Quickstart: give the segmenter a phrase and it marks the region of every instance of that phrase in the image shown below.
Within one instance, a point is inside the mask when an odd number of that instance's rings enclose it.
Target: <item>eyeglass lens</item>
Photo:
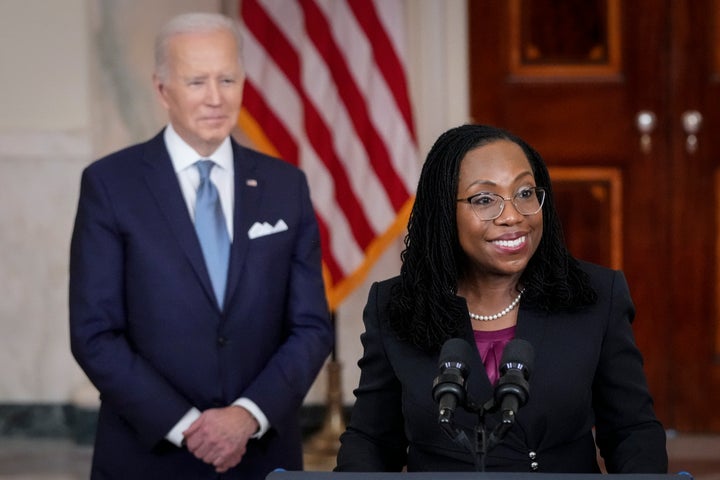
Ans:
[[[544,190],[537,188],[519,190],[511,199],[506,199],[499,195],[492,193],[482,193],[470,198],[470,202],[474,210],[480,218],[489,220],[499,217],[502,213],[506,201],[511,200],[514,206],[519,213],[523,215],[532,215],[538,212],[541,208],[544,201],[545,194]]]

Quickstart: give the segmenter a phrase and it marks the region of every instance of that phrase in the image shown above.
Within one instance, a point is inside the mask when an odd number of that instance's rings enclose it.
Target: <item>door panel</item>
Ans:
[[[550,174],[553,181],[553,190],[557,203],[564,206],[559,213],[562,226],[572,225],[572,235],[566,235],[566,243],[575,256],[588,261],[618,269],[622,268],[622,180],[619,169],[611,168],[580,168],[550,167]]]
[[[672,330],[669,360],[671,364],[671,400],[675,409],[674,418],[679,429],[720,431],[720,416],[716,413],[720,395],[720,346],[718,340],[720,329],[718,298],[720,246],[718,239],[720,211],[718,199],[720,191],[720,140],[717,134],[720,129],[720,71],[718,67],[720,4],[718,0],[699,2],[687,0],[683,2],[671,2],[671,27],[674,38],[671,44],[671,69],[675,82],[670,92],[671,103],[667,116],[672,155],[670,184],[679,200],[673,209],[672,238],[672,278],[673,306],[670,323]],[[682,115],[690,110],[702,114],[702,123],[696,135],[697,145],[694,151],[688,148],[688,136],[682,124]]]
[[[573,0],[558,2],[547,0],[469,0],[471,111],[474,121],[505,127],[525,138],[540,151],[550,167],[568,245],[575,256],[625,271],[638,311],[634,327],[660,418],[667,426],[690,431],[720,431],[720,418],[709,418],[720,392],[720,340],[717,299],[720,292],[717,261],[720,256],[720,242],[716,237],[720,224],[720,145],[707,132],[718,128],[719,33],[720,0],[665,1]],[[680,117],[685,110],[698,110],[704,115],[695,153],[688,154]],[[643,139],[635,120],[641,110],[655,113],[655,127]]]

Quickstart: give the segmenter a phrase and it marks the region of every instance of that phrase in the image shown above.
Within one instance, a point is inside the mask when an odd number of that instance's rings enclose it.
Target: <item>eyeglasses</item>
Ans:
[[[525,216],[536,214],[541,210],[545,197],[545,190],[540,187],[523,188],[517,192],[510,198],[505,198],[492,192],[481,192],[470,196],[466,198],[457,199],[458,202],[468,202],[475,214],[482,220],[493,220],[497,218],[502,214],[506,201],[511,201],[518,212]]]

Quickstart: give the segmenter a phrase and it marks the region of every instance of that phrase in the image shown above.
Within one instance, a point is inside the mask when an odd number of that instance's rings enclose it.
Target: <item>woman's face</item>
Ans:
[[[470,263],[468,273],[473,276],[512,276],[521,274],[538,247],[543,233],[543,219],[542,210],[535,214],[526,216],[519,213],[511,201],[507,200],[500,216],[491,220],[482,220],[467,201],[458,202],[456,209],[459,243]],[[462,160],[460,167],[457,198],[465,198],[483,192],[493,193],[509,200],[520,191],[533,187],[545,187],[536,184],[529,162],[520,146],[507,140],[500,140],[470,150]]]

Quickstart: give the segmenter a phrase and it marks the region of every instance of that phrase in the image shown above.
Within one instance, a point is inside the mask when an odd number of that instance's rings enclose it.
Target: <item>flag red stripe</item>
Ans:
[[[300,62],[293,46],[278,27],[255,0],[243,0],[242,5],[242,12],[247,27],[262,45],[273,45],[273,49],[268,49],[268,53],[297,91],[303,105],[305,126],[308,138],[319,156],[333,177],[335,184],[333,195],[346,217],[358,245],[363,249],[367,247],[375,237],[375,233],[371,227],[360,204],[354,195],[345,171],[332,147],[332,135],[305,92],[301,80]]]
[[[333,149],[332,134],[320,117],[315,108],[309,106],[305,111],[306,132],[316,152],[329,169],[335,183],[334,197],[348,219],[349,225],[358,244],[363,249],[367,248],[376,235],[369,224],[364,210],[353,193],[347,175]]]
[[[357,135],[365,146],[369,160],[385,189],[395,210],[399,210],[407,199],[408,193],[393,167],[388,151],[372,121],[367,108],[366,102],[358,88],[353,77],[348,68],[344,57],[333,40],[329,24],[323,13],[317,6],[313,0],[299,0],[304,11],[307,31],[316,48],[328,65],[338,92],[344,103],[354,126]]]
[[[270,141],[277,150],[281,158],[297,166],[299,157],[298,148],[290,133],[287,130],[284,123],[280,121],[274,113],[267,105],[255,86],[251,81],[246,81],[243,94],[243,104],[257,122],[263,125],[266,135]]]
[[[239,11],[245,25],[247,81],[240,122],[251,142],[304,169],[307,173],[319,229],[329,304],[334,309],[361,282],[372,264],[406,224],[413,198],[411,192],[418,176],[419,165],[403,55],[404,0],[239,0]]]
[[[404,119],[411,138],[415,140],[415,133],[404,67],[397,54],[396,50],[378,16],[374,3],[366,0],[348,0],[348,3],[358,22],[372,46],[373,54],[377,67],[381,71],[386,83],[392,91],[397,107]]]
[[[261,122],[267,130],[269,139],[283,159],[298,159],[297,146],[283,124],[267,106],[251,82],[246,81],[243,100],[244,105],[256,121]],[[330,246],[330,233],[324,221],[320,215],[316,213],[321,240],[322,256],[333,282],[341,280],[344,276],[342,270],[338,265]]]
[[[323,262],[329,273],[333,284],[334,285],[341,281],[345,275],[336,260],[331,247],[331,233],[324,221],[319,215],[316,215],[317,218],[321,241],[321,249]]]

